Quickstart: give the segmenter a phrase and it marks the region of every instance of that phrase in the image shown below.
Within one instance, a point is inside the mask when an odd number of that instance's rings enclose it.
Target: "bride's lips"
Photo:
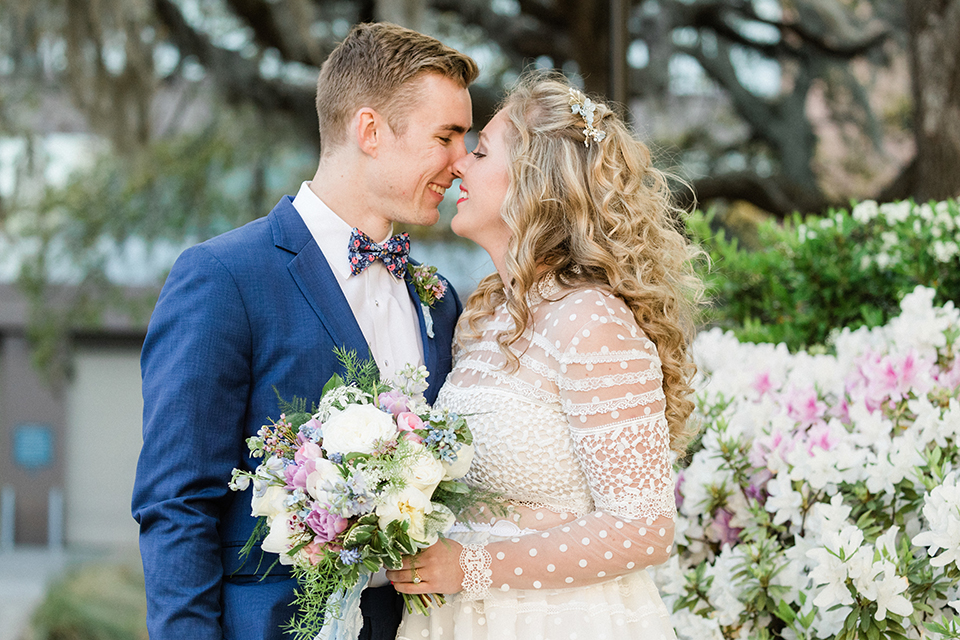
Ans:
[[[457,205],[458,205],[462,202],[469,199],[468,192],[468,191],[461,186],[460,189],[460,197],[457,201]]]

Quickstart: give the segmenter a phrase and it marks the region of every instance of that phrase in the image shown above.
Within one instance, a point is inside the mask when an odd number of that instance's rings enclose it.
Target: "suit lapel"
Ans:
[[[356,352],[359,356],[372,358],[367,343],[348,303],[326,259],[292,204],[292,199],[286,195],[271,213],[275,244],[279,248],[294,254],[288,265],[288,269],[301,292],[315,312],[334,344]]]

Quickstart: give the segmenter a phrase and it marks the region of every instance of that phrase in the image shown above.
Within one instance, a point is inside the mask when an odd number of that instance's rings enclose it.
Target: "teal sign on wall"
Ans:
[[[12,450],[15,463],[22,467],[29,469],[39,469],[51,465],[53,461],[53,428],[49,425],[30,423],[15,426],[13,433],[13,445]]]

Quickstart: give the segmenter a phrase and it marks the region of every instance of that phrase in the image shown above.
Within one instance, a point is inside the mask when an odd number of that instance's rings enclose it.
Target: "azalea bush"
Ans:
[[[845,329],[834,337],[834,354],[790,353],[785,345],[741,343],[732,333],[714,329],[700,334],[694,346],[703,377],[698,405],[703,423],[702,439],[677,471],[678,511],[676,554],[655,573],[679,637],[694,640],[733,638],[960,638],[960,477],[960,357],[960,314],[951,301],[936,307],[934,289],[919,287],[902,299],[901,314],[882,327]]]
[[[687,223],[691,233],[711,257],[713,267],[706,277],[715,302],[712,320],[721,327],[733,330],[742,341],[784,343],[793,350],[814,345],[824,345],[838,327],[881,326],[899,313],[900,299],[918,285],[934,288],[937,302],[960,299],[960,201],[949,200],[937,203],[918,204],[908,201],[879,204],[873,201],[860,202],[850,210],[838,209],[825,216],[796,217],[784,224],[771,221],[761,224],[758,230],[761,251],[744,250],[736,241],[713,229],[713,214],[694,214]]]

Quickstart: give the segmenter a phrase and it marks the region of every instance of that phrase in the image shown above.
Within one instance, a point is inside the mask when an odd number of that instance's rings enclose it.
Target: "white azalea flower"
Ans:
[[[768,483],[766,487],[769,494],[764,506],[767,511],[774,514],[773,524],[778,525],[788,522],[793,522],[799,524],[802,519],[801,509],[803,501],[802,495],[798,492],[793,490],[791,481],[787,474],[779,474]]]
[[[884,620],[888,611],[900,616],[909,616],[913,614],[914,608],[911,602],[901,594],[905,592],[909,585],[906,578],[896,574],[894,564],[884,561],[882,575],[879,581],[874,583],[876,597],[874,598],[878,607],[874,617],[878,621]]]
[[[958,485],[956,472],[950,472],[941,484],[933,489],[924,499],[923,515],[927,522],[927,529],[914,537],[912,541],[914,545],[928,547],[928,552],[931,557],[931,566],[942,567],[954,562],[960,569],[960,489]],[[936,555],[941,548],[945,552]]]

